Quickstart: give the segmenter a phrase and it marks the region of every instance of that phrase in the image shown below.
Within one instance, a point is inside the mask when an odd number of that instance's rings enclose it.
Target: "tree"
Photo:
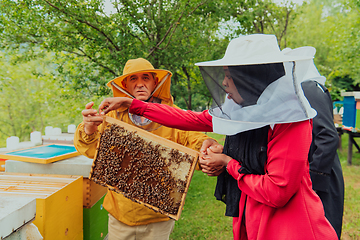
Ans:
[[[59,86],[58,81],[60,77],[56,77],[56,72],[57,64],[53,60],[51,54],[38,49],[37,54],[39,57],[30,61],[19,62],[18,59],[21,54],[22,48],[18,51],[12,51],[0,52],[0,141],[0,145],[5,145],[6,138],[10,136],[18,136],[21,141],[29,140],[31,131],[41,131],[43,134],[45,126],[61,127],[65,133],[69,124],[78,124],[81,120],[81,111],[86,102],[90,100],[76,94],[76,93],[70,89]],[[67,94],[71,95],[71,98],[65,98]]]
[[[201,48],[197,45],[211,43],[212,39],[212,33],[216,31],[219,14],[217,10],[217,1],[207,0],[174,0],[131,1],[127,0],[112,1],[115,9],[115,13],[109,14],[105,13],[103,7],[103,0],[94,0],[90,1],[82,0],[0,0],[0,8],[2,12],[0,16],[0,33],[3,39],[2,46],[17,47],[21,44],[26,43],[30,46],[40,46],[50,51],[56,52],[58,58],[67,64],[59,67],[59,72],[64,75],[67,83],[77,90],[87,90],[88,94],[102,96],[108,94],[110,90],[105,87],[105,83],[115,77],[121,75],[123,66],[129,58],[143,57],[147,59],[157,68],[166,68],[173,72],[182,72],[181,76],[185,76],[190,72],[189,63],[193,66],[194,62],[202,60],[203,50],[212,51],[214,49]],[[191,99],[192,92],[188,92],[187,99]],[[192,108],[191,101],[188,101],[187,107]],[[184,80],[176,79],[175,84]]]
[[[354,85],[359,84],[360,82],[360,71],[359,67],[360,63],[360,2],[357,0],[347,0],[342,2],[343,9],[343,15],[342,13],[343,21],[343,31],[342,38],[339,39],[340,45],[336,52],[336,58],[342,63],[339,68],[342,73],[341,76],[349,76],[354,79]]]
[[[355,86],[360,82],[360,73],[357,67],[359,63],[359,51],[360,47],[359,30],[359,9],[356,5],[356,0],[337,1],[313,0],[308,3],[303,5],[289,32],[289,39],[291,39],[289,46],[293,48],[304,46],[312,46],[316,48],[315,63],[320,73],[327,78],[326,84],[330,90],[333,99],[339,99],[340,92],[348,90],[346,86],[349,84]],[[342,85],[344,79],[346,79],[347,85]]]
[[[240,24],[240,26],[236,33],[243,35],[258,33],[265,34],[273,34],[277,37],[280,47],[283,48],[287,47],[287,43],[286,39],[287,33],[288,28],[291,22],[296,16],[295,11],[295,3],[286,1],[281,7],[270,0],[261,1],[259,0],[251,0],[233,4],[231,14]]]

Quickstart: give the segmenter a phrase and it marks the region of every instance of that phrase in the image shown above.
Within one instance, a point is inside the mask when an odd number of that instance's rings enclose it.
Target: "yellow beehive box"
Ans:
[[[45,240],[70,239],[72,240],[83,239],[83,195],[82,191],[83,185],[83,181],[82,176],[60,175],[34,174],[6,173],[0,173],[0,194],[15,197],[21,196],[36,197],[36,216],[34,222]]]

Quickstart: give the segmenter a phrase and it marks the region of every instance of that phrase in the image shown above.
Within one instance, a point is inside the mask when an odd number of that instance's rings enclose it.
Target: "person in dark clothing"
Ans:
[[[319,73],[313,61],[311,61],[307,68],[306,74],[303,76],[301,86],[305,96],[312,107],[317,111],[317,115],[313,120],[312,141],[308,155],[310,176],[312,183],[312,187],[322,201],[326,217],[335,230],[339,240],[341,235],[344,203],[344,181],[341,166],[337,152],[337,148],[339,139],[333,120],[333,106],[331,97],[329,92],[325,85],[326,78]],[[316,49],[309,47],[301,47],[294,49],[286,48],[281,51],[286,55],[296,56],[305,55],[315,55]],[[303,64],[298,61],[296,65]],[[300,75],[299,71],[297,74]]]
[[[310,104],[317,112],[317,116],[313,120],[313,131],[312,129],[313,140],[311,144],[308,158],[310,166],[310,174],[313,188],[322,201],[326,217],[334,228],[340,240],[341,235],[344,200],[344,181],[341,166],[337,152],[337,148],[339,139],[336,129],[333,122],[333,110],[331,97],[327,88],[321,84],[313,80],[302,82],[302,86],[304,93]]]

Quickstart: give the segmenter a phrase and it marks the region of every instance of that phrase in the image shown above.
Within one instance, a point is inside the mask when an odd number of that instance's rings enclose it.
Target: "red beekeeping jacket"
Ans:
[[[243,218],[234,218],[233,225],[234,235],[234,239],[265,239],[272,240],[289,239],[293,240],[297,239],[302,240],[319,239],[337,239],[337,234],[325,217],[323,207],[320,199],[312,189],[312,185],[309,173],[309,165],[307,160],[309,148],[312,139],[311,132],[311,123],[308,121],[293,123],[279,124],[270,129],[268,135],[268,157],[265,167],[265,175],[255,175],[251,174],[245,175],[238,172],[240,165],[236,160],[231,160],[227,167],[228,172],[238,181],[238,185],[242,193],[239,204],[240,209],[239,216],[246,216]],[[246,226],[247,238],[243,233],[244,226]]]
[[[323,207],[320,199],[312,189],[312,185],[309,173],[308,153],[312,138],[312,128],[310,120],[300,122],[281,124],[277,124],[269,128],[268,138],[267,161],[265,165],[265,175],[241,174],[237,171],[242,167],[238,161],[232,159],[227,166],[227,171],[237,180],[239,188],[242,192],[239,204],[239,217],[233,219],[233,229],[234,239],[283,240],[337,240],[337,234],[325,217]],[[144,116],[149,119],[167,126],[184,130],[205,131],[212,131],[211,117],[207,111],[199,113],[172,108],[164,105],[145,103],[134,99],[129,111]]]

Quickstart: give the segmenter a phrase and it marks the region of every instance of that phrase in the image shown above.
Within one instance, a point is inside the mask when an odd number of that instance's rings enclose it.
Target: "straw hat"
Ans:
[[[145,59],[141,58],[136,58],[138,59],[131,59],[127,61],[123,70],[123,75],[112,80],[107,83],[107,86],[111,87],[111,82],[114,82],[119,86],[125,87],[123,83],[123,80],[127,77],[133,74],[143,72],[149,72],[156,73],[157,76],[160,81],[168,74],[172,75],[173,74],[169,71],[160,69],[155,69],[151,63]]]
[[[280,51],[277,40],[275,35],[259,34],[253,34],[244,36],[231,40],[228,46],[223,58],[218,60],[203,62],[196,63],[195,65],[200,66],[225,66],[246,65],[265,64],[270,63],[283,62],[304,60],[314,58],[310,55],[287,55]]]

